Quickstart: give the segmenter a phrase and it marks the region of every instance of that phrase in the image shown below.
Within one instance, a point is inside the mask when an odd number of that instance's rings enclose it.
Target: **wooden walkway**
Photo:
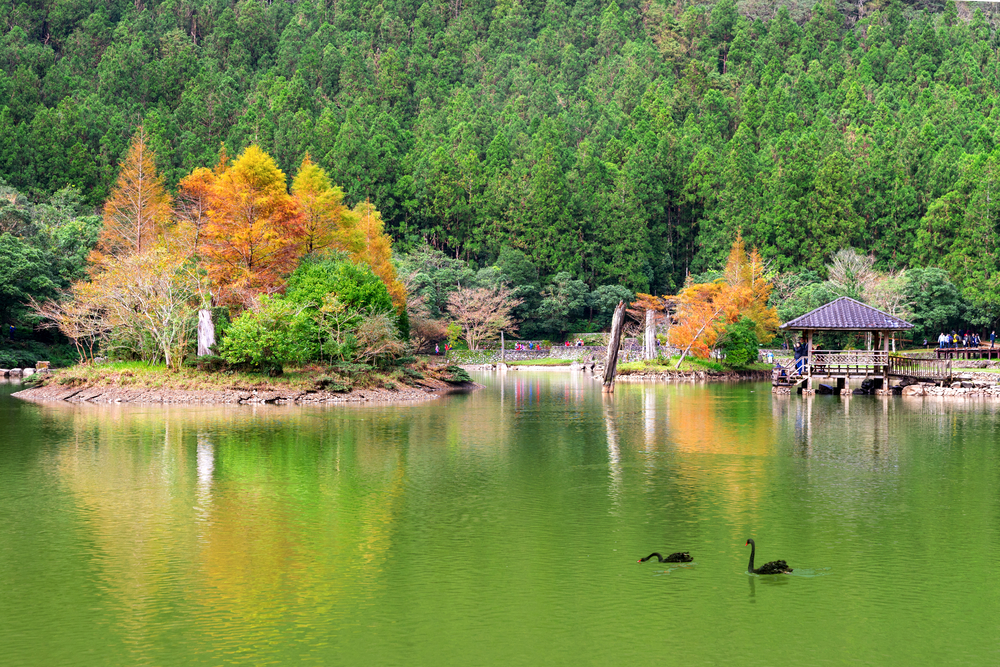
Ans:
[[[957,348],[939,348],[935,349],[936,359],[1000,359],[1000,347],[987,347],[969,348],[959,347]]]
[[[953,377],[953,362],[952,358],[942,359],[927,359],[907,357],[892,354],[889,359],[889,376],[927,382],[951,382]]]

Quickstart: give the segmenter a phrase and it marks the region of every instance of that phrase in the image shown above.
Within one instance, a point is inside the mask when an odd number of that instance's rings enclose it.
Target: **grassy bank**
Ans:
[[[520,360],[508,362],[508,366],[542,366],[549,367],[564,366],[568,367],[575,363],[573,359],[547,358],[540,358],[542,359]]]
[[[421,386],[430,381],[452,383],[469,381],[468,375],[458,367],[439,365],[435,366],[419,360],[413,364],[388,370],[379,370],[360,364],[346,364],[338,366],[311,365],[288,369],[280,376],[270,377],[262,373],[230,370],[210,371],[195,368],[169,369],[161,364],[150,364],[143,362],[119,362],[79,365],[57,370],[47,376],[33,376],[35,385],[58,385],[68,387],[86,386],[103,387],[107,386],[152,389],[172,389],[190,391],[252,390],[265,391],[306,391],[323,390],[337,392],[348,392],[355,389],[396,389],[403,386]]]

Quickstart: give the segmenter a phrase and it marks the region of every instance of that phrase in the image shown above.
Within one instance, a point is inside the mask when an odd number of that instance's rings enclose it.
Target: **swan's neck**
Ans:
[[[748,569],[749,573],[753,573],[754,569],[755,543],[751,542],[751,552],[749,560]]]
[[[660,563],[665,562],[664,559],[660,553],[655,552],[651,554],[645,559],[643,560],[648,560],[655,556]]]

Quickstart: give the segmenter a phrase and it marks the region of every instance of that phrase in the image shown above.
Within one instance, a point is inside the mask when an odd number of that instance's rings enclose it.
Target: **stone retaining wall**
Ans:
[[[580,361],[588,357],[599,362],[604,362],[607,352],[606,346],[563,346],[556,345],[540,350],[513,350],[509,348],[505,351],[506,362],[542,359],[564,359]],[[486,349],[474,351],[458,350],[449,354],[449,360],[462,365],[473,364],[492,364],[500,361],[500,349]],[[619,363],[641,359],[643,351],[640,345],[624,345],[619,357]],[[676,348],[660,346],[657,351],[667,357],[680,354]]]

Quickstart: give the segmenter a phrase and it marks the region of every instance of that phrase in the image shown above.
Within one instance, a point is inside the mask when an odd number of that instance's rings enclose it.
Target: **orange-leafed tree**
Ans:
[[[120,172],[110,198],[105,202],[103,214],[103,227],[98,242],[94,258],[99,261],[101,257],[119,257],[142,253],[152,248],[161,234],[171,215],[171,199],[155,166],[155,155],[147,143],[148,138],[144,128],[141,124],[134,135],[124,161],[120,164]]]
[[[178,189],[174,202],[174,212],[177,223],[174,235],[182,251],[194,255],[199,254],[201,245],[204,240],[204,232],[209,220],[209,213],[212,189],[216,180],[216,175],[212,170],[202,167],[195,170],[179,182]]]
[[[679,367],[685,356],[690,352],[699,357],[707,359],[726,323],[725,315],[730,306],[730,293],[724,281],[718,280],[711,283],[694,283],[687,286],[679,293],[676,312],[677,324],[670,329],[669,340],[672,345],[682,349],[682,353],[677,365]]]
[[[779,322],[775,308],[766,306],[773,286],[767,275],[767,268],[755,248],[748,253],[739,233],[733,244],[722,278],[711,283],[689,284],[677,296],[676,325],[670,330],[669,341],[683,350],[678,365],[689,352],[704,358],[708,357],[728,325],[746,317],[754,322],[758,340],[765,343],[773,339]]]
[[[657,296],[640,292],[636,294],[636,299],[626,307],[626,312],[631,318],[640,323],[645,323],[646,311],[651,310],[655,313],[655,321],[658,327],[667,322],[671,311],[676,305],[676,297],[667,295]]]
[[[287,192],[285,175],[267,153],[254,145],[249,147],[227,168],[218,175],[210,190],[209,221],[204,230],[204,265],[223,302],[248,304],[256,294],[278,292],[301,256],[302,242],[301,215],[295,201]]]
[[[397,275],[392,262],[392,240],[384,231],[384,224],[378,211],[368,200],[357,204],[352,211],[362,237],[364,246],[362,250],[353,257],[370,265],[373,271],[387,287],[395,307],[399,309],[406,308],[406,290]]]
[[[307,254],[319,250],[331,248],[354,254],[359,253],[363,247],[363,241],[357,226],[357,219],[343,203],[344,192],[338,187],[332,185],[326,172],[318,165],[312,162],[307,153],[292,184],[292,195],[296,200],[302,215],[303,252]]]
[[[755,247],[747,253],[741,234],[738,233],[730,252],[723,274],[725,282],[730,292],[728,308],[726,315],[727,324],[738,321],[742,317],[746,317],[754,322],[757,339],[766,344],[772,340],[780,323],[776,309],[767,305],[774,284],[768,276],[768,268]]]

